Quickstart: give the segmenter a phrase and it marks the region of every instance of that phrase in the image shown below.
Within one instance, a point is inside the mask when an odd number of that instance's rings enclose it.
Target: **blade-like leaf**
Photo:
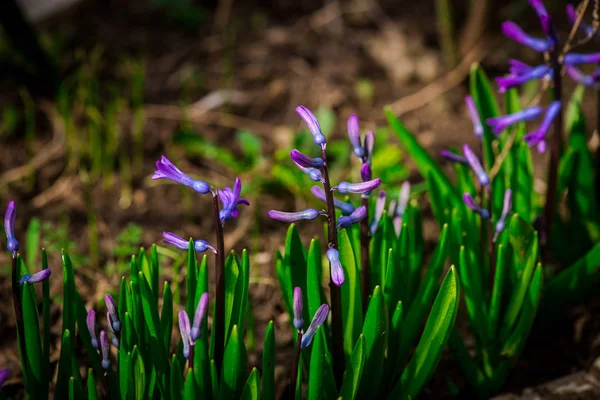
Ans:
[[[353,400],[356,398],[361,381],[365,364],[366,356],[366,342],[364,337],[361,333],[352,353],[350,366],[345,371],[339,398],[346,400]]]

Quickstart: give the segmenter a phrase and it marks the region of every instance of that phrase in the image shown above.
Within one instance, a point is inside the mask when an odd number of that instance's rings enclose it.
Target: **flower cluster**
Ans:
[[[119,319],[117,303],[111,295],[107,293],[104,297],[105,303],[107,310],[107,321],[108,329],[111,335],[110,342],[108,335],[105,330],[100,330],[99,336],[97,335],[96,324],[96,313],[94,309],[89,310],[86,319],[87,328],[91,338],[91,345],[97,350],[101,356],[103,369],[106,371],[110,368],[110,343],[118,350],[120,345],[121,322]]]
[[[559,46],[559,40],[553,22],[541,0],[528,0],[537,13],[546,36],[545,38],[538,38],[530,36],[515,23],[511,21],[504,22],[501,29],[505,35],[513,40],[538,52],[550,54],[546,58],[549,62],[535,66],[530,66],[518,60],[510,60],[509,76],[496,78],[500,94],[511,88],[516,87],[533,80],[554,80],[556,85],[558,76],[555,74],[561,74],[564,68],[571,79],[586,86],[600,89],[600,68],[590,75],[585,74],[576,67],[582,64],[600,63],[600,53],[590,54],[568,53],[561,57]],[[486,120],[487,124],[492,127],[493,131],[496,135],[515,123],[536,119],[544,115],[539,127],[524,137],[528,145],[537,147],[538,152],[543,153],[546,148],[546,137],[551,125],[561,111],[561,99],[557,98],[544,110],[536,105],[527,108],[519,112]],[[571,23],[575,24],[579,22],[576,10],[572,5],[567,5],[567,14]],[[592,27],[583,23],[579,23],[579,27],[589,38],[596,33]],[[555,88],[560,94],[560,88]]]
[[[178,317],[181,339],[182,337],[183,349],[183,354],[186,359],[189,359],[193,353],[193,347],[201,335],[201,328],[207,313],[209,297],[208,299],[208,293],[204,292],[200,298],[195,313],[193,323],[190,328],[190,318],[185,310],[180,311]]]
[[[301,348],[304,349],[310,345],[317,330],[325,321],[329,313],[329,308],[327,304],[322,304],[317,310],[306,332],[302,331],[304,324],[302,316],[303,305],[302,292],[301,287],[295,287],[293,293],[293,325],[300,333],[304,333],[301,339]]]

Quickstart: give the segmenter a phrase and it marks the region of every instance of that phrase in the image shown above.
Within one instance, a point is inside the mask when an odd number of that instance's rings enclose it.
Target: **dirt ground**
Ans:
[[[131,201],[123,205],[120,176],[109,189],[93,181],[90,192],[81,176],[67,171],[64,150],[52,150],[58,133],[45,102],[40,100],[34,153],[52,153],[35,168],[35,185],[23,184],[23,166],[32,160],[23,149],[23,136],[0,139],[0,205],[14,198],[18,203],[17,231],[24,235],[27,220],[35,216],[44,221],[57,221],[61,214],[69,214],[69,237],[80,238],[86,235],[88,197],[96,214],[101,254],[109,254],[121,229],[131,221],[143,227],[142,243],[146,247],[159,240],[162,230],[177,229],[198,238],[210,235],[209,199],[182,197],[182,191],[171,185],[153,185],[149,179],[156,159],[170,147],[172,133],[182,125],[181,104],[195,104],[211,111],[185,115],[207,139],[220,144],[230,143],[236,129],[250,129],[260,136],[267,154],[290,142],[293,131],[301,125],[294,111],[296,105],[331,108],[342,121],[355,111],[366,128],[385,125],[383,106],[389,105],[434,155],[445,147],[477,142],[463,105],[470,62],[481,62],[491,75],[502,74],[509,57],[520,57],[527,61],[532,55],[500,37],[497,27],[500,18],[514,11],[506,5],[488,23],[488,30],[465,55],[463,62],[449,73],[441,61],[432,1],[356,1],[323,3],[314,1],[262,1],[236,2],[227,14],[215,4],[207,5],[200,26],[187,30],[147,6],[149,1],[135,0],[124,6],[121,1],[85,1],[82,5],[41,25],[43,32],[64,32],[68,40],[61,55],[61,68],[67,76],[81,61],[80,53],[89,55],[100,46],[103,50],[97,70],[102,93],[108,97],[111,88],[130,85],[119,66],[123,57],[145,60],[144,113],[144,161],[142,173],[133,177]],[[239,221],[226,229],[226,246],[237,249],[252,248],[252,278],[250,292],[256,324],[257,352],[251,352],[251,364],[258,364],[264,328],[270,319],[276,321],[278,366],[288,365],[292,339],[288,318],[283,309],[274,272],[273,251],[283,244],[285,227],[268,220],[265,213],[272,207],[295,201],[290,194],[251,194],[252,207],[242,212]],[[534,330],[526,348],[505,389],[518,392],[523,388],[586,367],[599,355],[598,303],[576,309],[555,324],[553,331]],[[90,307],[110,288],[117,286],[119,275],[107,275],[102,267],[106,261],[102,256],[97,267],[84,265],[77,270],[77,285]],[[18,369],[13,317],[8,307],[0,309],[0,365]],[[439,399],[448,396],[447,378],[465,382],[450,355],[446,354],[422,398]],[[219,184],[231,182],[235,176],[198,158],[179,161],[178,165]],[[0,81],[0,104],[18,100],[18,86],[8,78]],[[54,273],[53,294],[60,297],[60,260],[56,253],[49,258]],[[250,233],[254,215],[259,215],[261,240],[255,244]],[[276,372],[281,394],[287,383],[288,369],[280,367]],[[8,302],[8,275],[2,276],[0,298]],[[369,81],[370,95],[359,94],[356,82]],[[464,1],[457,4],[457,26],[462,26]],[[306,240],[318,231],[308,225],[300,230]],[[430,219],[427,223],[430,241],[435,237],[435,224]],[[408,159],[412,182],[421,180]],[[88,242],[83,239],[78,250],[85,255]],[[8,255],[1,253],[0,266],[8,265]],[[53,319],[60,318],[60,304],[55,304]],[[344,135],[343,123],[337,125],[335,135]],[[55,343],[58,357],[59,331],[54,332]],[[536,171],[542,173],[540,158],[536,160]],[[129,126],[132,118],[126,115],[122,124]],[[193,207],[181,207],[182,202],[192,202]]]

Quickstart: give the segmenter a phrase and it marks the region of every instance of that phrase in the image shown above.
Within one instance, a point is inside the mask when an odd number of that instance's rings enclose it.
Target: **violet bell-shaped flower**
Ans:
[[[305,167],[300,164],[294,160],[293,160],[296,165],[297,165],[299,169],[309,176],[311,180],[315,181],[319,181],[322,182],[323,178],[321,170],[316,168],[310,167]]]
[[[190,348],[194,343],[191,338],[190,333],[190,323],[189,318],[185,310],[181,310],[178,315],[178,320],[181,338],[182,339],[183,351],[184,358],[187,360],[190,356]]]
[[[394,214],[393,223],[395,233],[398,238],[401,232],[402,224],[403,217],[409,202],[410,196],[410,181],[405,181],[402,185],[399,193],[398,200]]]
[[[296,329],[300,331],[302,330],[304,323],[302,316],[303,305],[302,292],[301,287],[295,287],[293,293],[293,324]]]
[[[194,317],[193,324],[190,331],[190,338],[193,343],[201,337],[201,330],[202,324],[207,314],[208,305],[209,301],[209,297],[207,291],[201,295],[198,303]]]
[[[361,165],[360,171],[361,181],[364,182],[371,181],[372,179],[372,172],[370,163],[366,162]]]
[[[163,179],[167,179],[190,187],[200,194],[205,194],[210,192],[210,185],[206,182],[199,180],[195,180],[190,177],[177,168],[167,157],[161,156],[160,160],[156,162],[156,166],[157,170],[153,173],[152,180]]]
[[[353,148],[354,155],[362,160],[365,155],[365,150],[361,144],[359,120],[357,114],[351,114],[348,120],[347,126],[348,128],[348,136],[351,144]]]
[[[514,59],[510,59],[509,62],[509,71],[510,75],[520,75],[528,73],[529,71],[533,69],[533,67],[519,60]]]
[[[487,186],[490,182],[488,174],[484,170],[478,158],[473,152],[468,145],[463,145],[463,151],[464,155],[467,160],[470,167],[476,175],[479,181],[482,186]]]
[[[564,65],[575,66],[583,64],[600,63],[600,53],[585,54],[573,53],[567,53],[564,57],[563,61]]]
[[[471,96],[466,96],[465,101],[470,118],[472,122],[475,135],[479,137],[483,137],[484,130],[475,102]]]
[[[336,190],[342,194],[352,193],[359,194],[365,194],[370,192],[379,186],[381,182],[380,177],[372,180],[360,183],[356,183],[342,182],[332,188],[332,190]]]
[[[343,268],[340,259],[339,251],[334,248],[329,248],[326,254],[328,259],[330,263],[331,278],[334,284],[339,287],[344,283],[345,278]]]
[[[320,124],[314,114],[307,108],[301,105],[295,108],[295,110],[304,121],[308,127],[310,132],[313,136],[315,144],[316,144],[322,147],[326,146],[326,139],[321,130]]]
[[[552,42],[546,39],[534,38],[529,35],[522,30],[517,24],[511,21],[507,21],[502,24],[502,31],[504,35],[520,44],[524,45],[533,49],[539,52],[544,52],[549,51],[552,47]]]
[[[163,232],[162,234],[164,243],[170,244],[174,246],[183,250],[187,250],[189,246],[189,242],[171,232]],[[204,240],[197,240],[193,241],[194,245],[194,249],[198,252],[204,252],[209,249],[216,254],[217,250],[206,241]]]
[[[507,218],[511,210],[512,206],[512,193],[510,189],[507,189],[504,196],[502,212],[500,217],[496,223],[495,227],[495,231],[494,242],[498,235],[505,229]]]
[[[360,221],[366,217],[366,206],[360,206],[352,213],[348,216],[341,216],[338,221],[337,228],[338,230],[350,227],[351,225]]]
[[[327,304],[324,304],[319,307],[314,316],[309,327],[304,334],[302,338],[301,345],[302,349],[306,348],[310,345],[317,330],[326,320],[329,312],[329,308]]]
[[[463,198],[464,201],[468,208],[480,215],[481,219],[486,219],[490,218],[489,211],[481,207],[477,204],[475,202],[471,195],[468,193],[464,193]]]
[[[466,158],[462,156],[448,150],[443,150],[440,154],[442,155],[441,156],[448,160],[452,162],[456,162],[469,165],[468,164],[468,162]]]
[[[119,319],[117,305],[113,297],[108,292],[104,297],[105,303],[112,322],[111,323],[113,328],[115,332],[120,332],[121,328],[121,323]]]
[[[119,348],[119,333],[117,333],[114,329],[114,325],[110,312],[107,312],[108,329],[111,334],[111,342],[113,346],[117,349]]]
[[[310,168],[314,168],[318,169],[324,167],[324,160],[319,157],[312,158],[302,153],[296,149],[292,149],[290,153],[290,157],[299,167]]]
[[[365,156],[365,161],[370,164],[374,150],[375,136],[373,131],[368,131],[365,136],[364,143],[364,148],[366,153]]]
[[[553,121],[559,113],[561,109],[561,102],[557,100],[551,103],[547,109],[544,117],[538,128],[534,131],[525,135],[523,139],[525,140],[530,147],[536,145],[538,148],[538,152],[542,153],[545,149],[545,138],[551,125]]]
[[[248,200],[240,197],[242,184],[239,178],[236,178],[233,189],[227,187],[223,189],[218,189],[218,194],[222,204],[222,208],[219,213],[221,224],[223,224],[232,218],[236,218],[239,211],[238,206],[243,204],[249,206],[250,204]]]
[[[6,209],[4,221],[4,227],[7,239],[7,247],[10,253],[16,253],[19,249],[19,244],[15,237],[15,233],[14,232],[15,228],[16,212],[16,205],[14,200],[10,200],[8,204]]]
[[[355,209],[355,208],[351,203],[342,201],[334,198],[334,207],[340,209],[343,215],[348,215],[352,213]],[[327,202],[326,196],[324,191],[321,187],[317,186],[313,186],[311,189],[312,194],[320,201],[326,204]]]
[[[102,330],[101,329],[100,336],[101,358],[101,364],[102,368],[106,371],[110,368],[110,346],[107,335],[106,331]]]
[[[313,208],[309,208],[303,211],[293,212],[286,212],[274,210],[270,210],[267,215],[272,219],[277,220],[283,222],[290,223],[302,220],[314,220],[319,216],[320,212]]]
[[[510,75],[503,77],[497,77],[496,81],[499,87],[499,93],[505,93],[508,89],[519,86],[525,83],[535,79],[543,79],[547,77],[552,75],[552,70],[549,66],[545,65],[540,65],[520,75]]]
[[[98,338],[97,336],[95,327],[96,313],[92,308],[90,311],[89,309],[86,319],[86,325],[91,338],[91,343],[94,348],[94,349],[98,350],[98,344],[99,346]]]
[[[386,199],[386,192],[382,190],[378,194],[376,202],[374,215],[369,227],[369,229],[371,236],[374,236],[377,230],[385,209]]]
[[[47,279],[51,274],[51,269],[47,268],[33,274],[24,274],[20,280],[19,285],[23,285],[26,283],[33,284],[41,282]]]
[[[530,5],[532,6],[538,15],[544,31],[550,40],[556,45],[558,41],[557,35],[552,21],[542,1],[540,0],[529,0]]]
[[[577,22],[578,18],[578,14],[576,8],[571,4],[566,5],[566,11],[569,22],[574,26]],[[593,26],[587,24],[580,20],[578,27],[587,37],[592,37],[596,32]]]
[[[531,106],[521,111],[514,113],[493,118],[487,119],[486,122],[492,129],[495,134],[498,134],[513,125],[522,122],[538,118],[543,112],[543,108],[538,106]]]
[[[599,82],[600,84],[600,68],[596,69],[596,70],[592,75],[583,74],[582,71],[575,67],[571,66],[566,66],[566,71],[572,80],[587,87],[598,89],[600,89]]]

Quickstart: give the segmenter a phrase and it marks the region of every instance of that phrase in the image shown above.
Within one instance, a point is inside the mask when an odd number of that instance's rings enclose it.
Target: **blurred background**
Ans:
[[[53,273],[60,276],[60,248],[68,250],[76,266],[77,283],[91,308],[107,291],[115,291],[121,275],[127,273],[129,256],[160,240],[163,229],[188,237],[211,240],[210,199],[164,181],[150,181],[155,162],[163,153],[192,176],[201,177],[218,187],[229,186],[238,175],[251,204],[226,231],[226,247],[252,251],[251,295],[256,326],[256,343],[259,347],[267,320],[275,320],[282,365],[288,357],[292,335],[274,281],[273,252],[283,244],[285,226],[268,220],[265,213],[271,208],[290,210],[317,204],[310,194],[311,182],[292,167],[288,153],[293,147],[310,152],[312,140],[293,110],[300,103],[316,111],[328,140],[335,167],[334,179],[359,177],[345,134],[346,118],[355,111],[364,129],[376,130],[375,176],[381,176],[392,196],[404,179],[411,179],[420,192],[419,177],[386,127],[382,108],[387,104],[434,154],[447,147],[476,142],[463,102],[471,63],[480,62],[491,76],[504,75],[509,57],[535,64],[538,55],[500,36],[500,22],[511,18],[532,32],[542,32],[537,17],[526,0],[332,0],[129,0],[1,0],[0,11],[0,204],[17,200],[17,232],[30,267],[36,270],[40,247],[48,248]],[[0,364],[18,369],[13,315],[6,308],[0,311]],[[166,280],[178,282],[185,253],[159,247]],[[545,2],[565,36],[568,32],[563,0]],[[7,290],[9,266],[8,252],[0,252],[1,284]],[[62,291],[60,279],[53,279],[52,295],[58,308]],[[320,232],[317,225],[308,223],[300,229],[305,239]],[[438,234],[433,219],[425,220],[426,235],[432,239]]]

